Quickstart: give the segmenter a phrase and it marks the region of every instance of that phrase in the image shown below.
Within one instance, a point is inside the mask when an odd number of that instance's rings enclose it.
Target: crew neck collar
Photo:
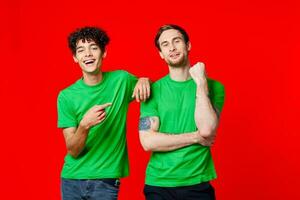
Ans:
[[[170,76],[170,74],[167,75],[168,80],[177,84],[183,84],[188,83],[192,81],[194,80],[190,77],[188,80],[183,81],[179,81],[173,80]]]
[[[96,88],[103,84],[105,82],[106,78],[106,72],[102,72],[102,80],[96,84],[94,85],[89,85],[84,82],[83,77],[80,78],[79,81],[82,86],[88,88]]]

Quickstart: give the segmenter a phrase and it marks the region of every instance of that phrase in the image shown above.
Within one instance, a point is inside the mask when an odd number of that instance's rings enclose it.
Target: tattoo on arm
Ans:
[[[139,125],[139,130],[149,130],[151,126],[151,124],[150,117],[142,117],[144,118],[140,118]]]

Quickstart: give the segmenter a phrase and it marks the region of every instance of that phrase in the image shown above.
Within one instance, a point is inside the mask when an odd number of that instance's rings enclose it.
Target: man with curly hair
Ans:
[[[102,62],[107,53],[106,46],[109,42],[109,38],[105,31],[95,27],[85,27],[77,30],[69,35],[68,42],[73,55],[73,59],[78,64],[82,71],[82,77],[73,84],[63,90],[59,93],[57,102],[58,114],[58,127],[62,128],[67,148],[67,153],[61,175],[61,182],[62,196],[63,200],[75,200],[79,199],[98,200],[110,200],[117,199],[119,188],[119,178],[127,176],[129,172],[126,142],[126,117],[129,103],[135,98],[138,101],[144,101],[150,96],[150,86],[148,78],[142,78],[138,79],[129,73],[121,70],[106,72],[101,71]]]
[[[155,40],[155,44],[159,51],[159,55],[167,63],[169,70],[169,74],[154,83],[151,92],[151,98],[146,102],[141,104],[141,113],[139,129],[141,143],[146,151],[153,151],[146,172],[146,181],[144,192],[147,200],[215,200],[214,190],[209,181],[217,177],[216,175],[209,147],[213,144],[220,115],[224,101],[224,88],[222,84],[206,77],[204,63],[198,63],[193,66],[191,66],[188,56],[191,49],[191,44],[188,36],[185,30],[178,26],[170,24],[162,26],[157,33]]]

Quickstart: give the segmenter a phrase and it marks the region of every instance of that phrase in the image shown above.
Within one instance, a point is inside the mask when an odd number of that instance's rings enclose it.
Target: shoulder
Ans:
[[[153,83],[152,86],[153,89],[157,89],[161,87],[163,85],[168,81],[168,76],[165,76],[161,78]]]
[[[124,81],[128,82],[126,81],[136,80],[136,77],[128,72],[124,70],[117,70],[113,71],[105,72],[104,71],[106,78],[107,79],[114,82],[115,81],[121,82]]]
[[[68,95],[73,93],[75,91],[81,90],[80,89],[82,85],[82,79],[78,79],[77,81],[61,90],[58,95],[59,98],[62,98],[68,96]]]
[[[209,89],[215,91],[224,91],[224,85],[220,82],[216,80],[209,78],[207,80]]]
[[[113,71],[103,72],[110,76],[117,77],[127,77],[130,73],[124,70],[115,70]]]

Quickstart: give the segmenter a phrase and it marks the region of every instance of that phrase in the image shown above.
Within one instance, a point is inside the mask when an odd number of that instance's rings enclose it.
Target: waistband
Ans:
[[[116,187],[120,186],[120,180],[119,179],[111,178],[106,178],[102,179],[95,179],[101,181],[108,184]]]
[[[70,179],[62,178],[63,181],[85,181],[83,182],[90,181],[101,181],[112,186],[119,187],[120,185],[120,179],[118,178],[110,178],[94,179]]]

